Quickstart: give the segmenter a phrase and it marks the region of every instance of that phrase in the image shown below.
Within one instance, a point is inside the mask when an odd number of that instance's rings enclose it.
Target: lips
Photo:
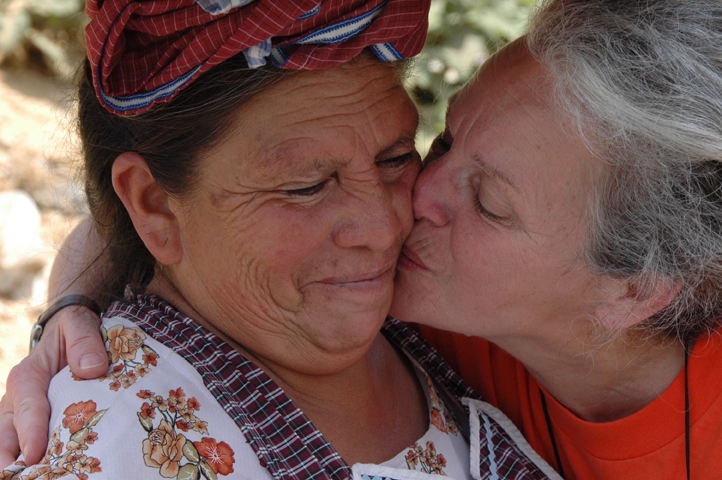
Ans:
[[[407,246],[403,246],[401,254],[399,261],[399,265],[413,268],[418,269],[428,270],[428,268],[417,254]]]
[[[329,277],[324,279],[319,282],[324,284],[338,286],[343,286],[347,285],[352,286],[355,284],[359,285],[367,283],[371,283],[383,280],[387,276],[393,273],[394,265],[390,265],[370,272],[362,272],[355,274]]]

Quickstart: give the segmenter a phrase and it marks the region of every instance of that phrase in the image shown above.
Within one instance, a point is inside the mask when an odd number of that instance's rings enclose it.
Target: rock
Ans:
[[[47,243],[41,238],[41,216],[36,204],[28,194],[20,190],[0,192],[0,295],[15,299],[37,296],[38,284],[36,277],[47,277],[47,267],[53,258],[53,251]]]

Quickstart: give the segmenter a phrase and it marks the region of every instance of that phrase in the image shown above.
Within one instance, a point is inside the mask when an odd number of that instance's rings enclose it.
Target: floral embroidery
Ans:
[[[62,424],[52,432],[48,448],[40,465],[26,469],[26,464],[22,462],[16,462],[0,473],[0,480],[52,480],[73,474],[82,480],[88,480],[88,475],[97,472],[101,472],[100,460],[85,453],[89,446],[98,439],[98,434],[91,429],[99,422],[107,410],[98,411],[95,401],[89,400],[72,404],[65,409]],[[68,434],[66,443],[60,440]],[[68,429],[67,434],[63,434],[63,429]]]
[[[12,480],[14,476],[26,468],[28,466],[22,461],[17,461],[5,468],[4,470],[0,471],[0,480]]]
[[[458,435],[459,431],[458,426],[451,415],[446,410],[443,403],[440,400],[435,390],[432,382],[429,376],[425,375],[427,382],[431,406],[430,423],[440,430],[442,432],[455,435]]]
[[[65,428],[68,428],[71,434],[75,433],[85,426],[88,421],[96,414],[97,405],[93,401],[81,402],[83,401],[71,405],[65,409],[64,414],[65,416],[62,423]]]
[[[227,475],[233,472],[233,466],[234,461],[233,454],[233,450],[224,442],[217,443],[215,439],[203,437],[201,442],[193,442],[201,457],[206,459],[207,462],[216,474]]]
[[[407,465],[410,470],[416,470],[416,464],[420,465],[422,472],[431,474],[444,475],[443,468],[446,467],[446,460],[442,453],[437,454],[436,449],[433,442],[426,442],[426,450],[417,444],[410,448],[406,455],[406,461]]]
[[[127,389],[139,379],[150,373],[152,367],[157,366],[158,354],[151,348],[145,344],[146,334],[139,328],[118,324],[107,329],[102,328],[101,333],[104,340],[107,344],[107,348],[111,369],[109,373],[99,378],[101,382],[110,379],[109,389],[117,392],[121,387]],[[140,361],[135,360],[139,349],[142,353]],[[72,378],[77,381],[84,380],[72,374]]]
[[[200,410],[200,404],[194,396],[187,400],[182,388],[170,390],[167,399],[148,390],[142,390],[136,395],[141,399],[150,401],[143,403],[137,415],[142,426],[148,434],[148,438],[143,440],[142,447],[144,461],[146,466],[159,469],[160,476],[167,478],[176,477],[180,480],[187,479],[198,479],[201,475],[208,480],[215,480],[219,474],[224,476],[233,472],[234,452],[226,442],[217,442],[214,438],[203,437],[200,442],[189,441],[184,434],[177,433],[177,429],[185,433],[192,431],[201,434],[208,434],[207,423],[195,416],[195,412]],[[156,418],[160,420],[156,428],[153,421]]]
[[[447,461],[443,454],[437,452],[434,442],[426,441],[426,448],[421,447],[417,442],[411,446],[406,453],[405,458],[408,470],[417,470],[417,466],[420,467],[422,472],[431,474],[446,475],[443,469],[447,466]],[[430,424],[441,432],[450,435],[458,436],[459,432],[459,428],[453,417],[447,412],[444,404],[440,399],[429,376],[425,375],[427,381],[430,404]]]

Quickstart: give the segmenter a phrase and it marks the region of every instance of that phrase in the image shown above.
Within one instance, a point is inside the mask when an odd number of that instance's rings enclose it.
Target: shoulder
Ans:
[[[111,364],[106,375],[96,380],[80,380],[65,369],[53,379],[49,393],[52,411],[48,449],[40,465],[28,467],[0,479],[20,478],[53,471],[52,478],[106,478],[211,478],[268,478],[266,470],[260,466],[254,451],[248,444],[241,431],[205,387],[199,374],[177,354],[152,338],[126,315],[115,315],[103,319],[102,330]]]

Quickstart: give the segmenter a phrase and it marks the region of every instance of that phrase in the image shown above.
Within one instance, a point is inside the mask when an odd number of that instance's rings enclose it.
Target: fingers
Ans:
[[[106,373],[108,368],[108,356],[103,341],[99,332],[100,321],[99,317],[85,307],[68,307],[58,312],[58,327],[61,337],[61,343],[63,343],[67,353],[67,360],[71,370],[76,376],[86,379],[96,378]]]
[[[13,423],[12,410],[11,402],[6,394],[0,402],[0,432],[4,432],[0,437],[0,470],[11,464],[15,461],[20,451],[19,444]]]
[[[20,448],[27,464],[36,464],[42,459],[47,445],[50,408],[47,398],[48,385],[53,376],[68,363],[75,375],[84,378],[95,378],[106,373],[108,366],[108,358],[99,331],[100,319],[85,307],[67,307],[60,311],[47,323],[40,342],[29,356],[12,369],[8,377],[6,393],[0,404],[0,468],[14,461]]]
[[[44,356],[38,355],[33,355],[26,358],[18,365],[13,368],[8,376],[7,391],[2,401],[2,426],[3,430],[2,459],[12,457],[11,464],[17,456],[17,449],[19,445],[27,464],[39,463],[44,453],[47,443],[48,424],[50,413],[50,407],[46,397],[49,383],[54,373],[52,366],[47,364]],[[17,430],[17,440],[14,434]]]

